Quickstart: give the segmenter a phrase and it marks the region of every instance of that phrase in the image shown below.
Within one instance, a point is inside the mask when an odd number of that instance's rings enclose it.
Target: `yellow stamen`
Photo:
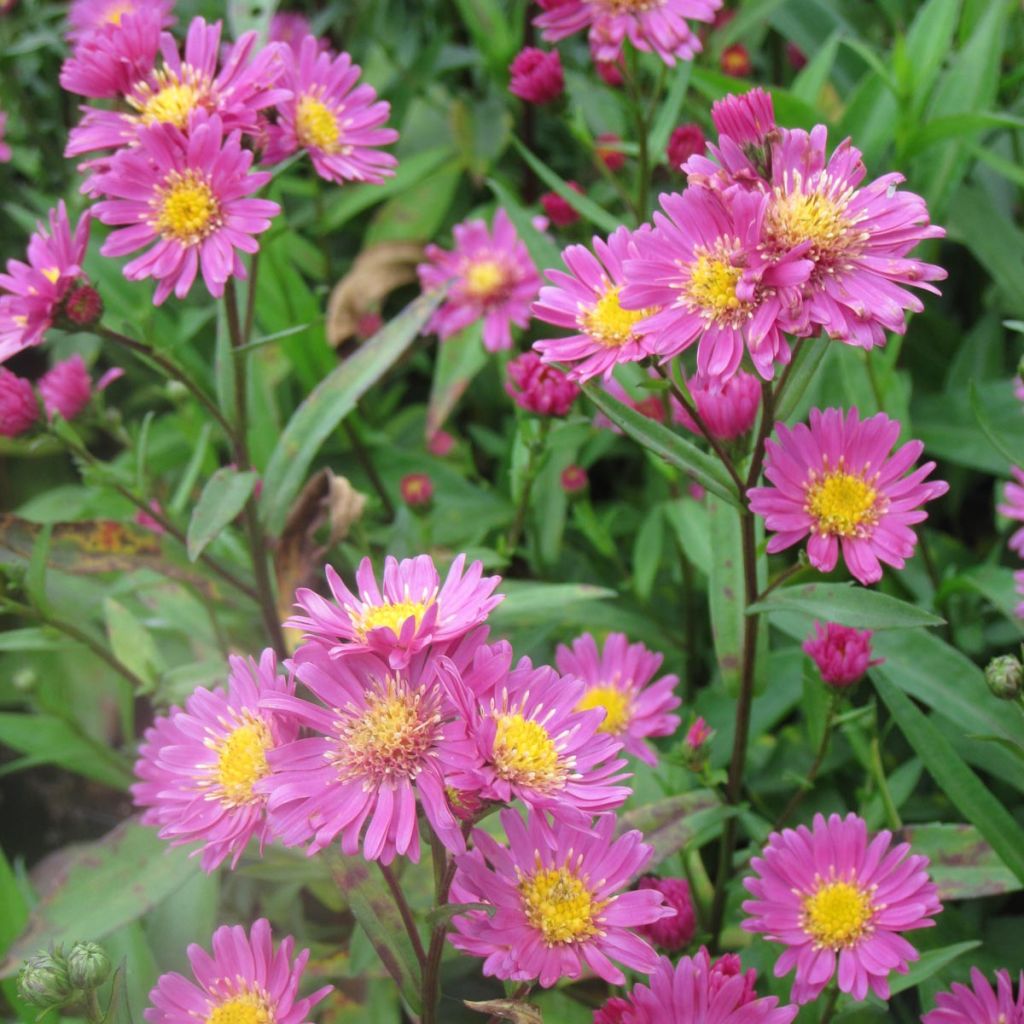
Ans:
[[[51,284],[55,284],[60,276],[60,269],[57,267],[52,267],[48,268],[43,268],[41,272]]]
[[[622,287],[610,285],[595,305],[581,312],[577,321],[581,330],[603,346],[610,347],[619,347],[631,341],[635,341],[634,328],[638,322],[654,313],[655,309],[627,310],[622,307],[618,297]]]
[[[847,882],[835,881],[821,885],[814,893],[803,897],[802,927],[814,938],[817,945],[836,950],[855,945],[870,928],[870,923],[875,911],[869,892]]]
[[[746,305],[737,296],[736,289],[742,277],[742,269],[731,264],[724,250],[714,252],[696,250],[697,258],[689,267],[689,279],[685,286],[685,294],[691,308],[709,319],[732,321],[740,314],[746,314]]]
[[[135,4],[131,2],[117,2],[112,4],[104,11],[103,20],[108,23],[119,25],[124,14],[132,13],[136,9]]]
[[[295,126],[296,135],[302,146],[315,147],[327,153],[336,153],[340,148],[341,131],[337,118],[330,108],[314,95],[307,93],[301,97],[297,106]]]
[[[156,203],[157,213],[154,227],[164,236],[175,240],[186,246],[196,245],[216,230],[222,224],[220,204],[205,175],[195,170],[190,170],[183,172],[171,171],[158,191]]]
[[[622,690],[610,685],[599,685],[591,688],[582,697],[576,707],[577,712],[597,708],[603,708],[605,712],[605,719],[598,728],[599,732],[618,734],[628,726],[631,718],[631,710],[629,696]]]
[[[205,1024],[273,1024],[274,1017],[265,995],[256,991],[247,991],[228,999],[212,1008],[205,1020]]]
[[[878,511],[878,491],[863,477],[836,470],[813,482],[807,487],[805,509],[814,518],[817,530],[823,534],[830,534],[842,537],[863,536],[868,528],[876,523]]]
[[[243,805],[262,799],[253,789],[254,784],[270,772],[265,754],[273,742],[266,722],[245,711],[240,717],[240,724],[225,736],[216,740],[207,740],[206,744],[217,754],[217,761],[212,773],[212,781],[216,784],[209,797],[233,806]]]
[[[138,87],[138,96],[128,96],[128,101],[139,113],[143,124],[170,123],[182,130],[187,130],[190,114],[195,110],[208,105],[210,86],[208,78],[185,63],[180,76],[166,67],[154,73],[156,88],[146,83]]]
[[[765,234],[778,250],[786,250],[806,242],[812,243],[806,257],[819,262],[832,262],[848,253],[860,239],[860,235],[852,231],[854,220],[845,213],[853,192],[851,188],[833,195],[827,191],[831,182],[825,176],[814,191],[804,192],[801,186],[802,178],[798,173],[790,183],[791,189],[777,188],[765,216]]]
[[[384,627],[390,628],[396,637],[400,635],[402,627],[409,618],[414,618],[417,629],[431,602],[400,601],[367,607],[360,615],[354,617],[354,623],[357,634],[361,640],[365,641],[367,633],[371,630]]]
[[[517,886],[523,901],[525,915],[530,925],[542,933],[547,946],[573,942],[592,937],[600,931],[595,918],[608,901],[595,900],[594,894],[585,882],[567,867],[542,869],[538,863],[538,869],[531,875],[522,877]]]
[[[482,259],[468,263],[463,274],[464,289],[468,295],[479,301],[484,301],[498,297],[506,289],[508,282],[508,276],[503,265],[495,259]]]
[[[515,783],[524,784],[536,789],[550,789],[562,784],[568,773],[568,766],[561,758],[553,740],[545,727],[539,722],[524,718],[520,713],[506,713],[498,716],[493,753],[493,760],[496,773],[504,780]]]

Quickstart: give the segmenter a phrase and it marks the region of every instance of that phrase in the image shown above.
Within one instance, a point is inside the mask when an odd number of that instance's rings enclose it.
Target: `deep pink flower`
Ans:
[[[632,1002],[620,997],[611,997],[600,1008],[594,1011],[593,1024],[623,1024],[626,1012],[633,1008]]]
[[[557,368],[543,364],[540,355],[533,351],[523,353],[507,364],[505,390],[520,408],[544,416],[567,416],[579,394],[579,387]]]
[[[762,226],[768,197],[752,192],[738,192],[728,200],[710,189],[690,188],[683,193],[663,194],[660,199],[663,212],[654,213],[655,230],[634,235],[639,257],[626,261],[622,305],[633,310],[654,308],[661,311],[644,317],[640,324],[654,350],[668,360],[698,342],[697,369],[702,377],[728,378],[736,372],[747,349],[760,375],[771,380],[776,361],[789,362],[790,354],[778,322],[786,310],[779,289],[791,289],[805,280],[814,267],[797,253],[785,253],[769,264],[761,256]]]
[[[787,59],[793,69],[798,71],[807,65],[807,59],[802,50],[791,41],[787,41],[785,51]]]
[[[576,709],[602,708],[605,716],[597,731],[620,738],[628,752],[649,764],[656,764],[656,752],[646,741],[649,737],[673,735],[679,725],[679,716],[670,713],[682,703],[674,692],[679,678],[673,673],[654,679],[664,660],[663,654],[648,650],[643,643],[630,643],[624,633],[608,633],[601,651],[590,632],[574,639],[571,648],[559,644],[556,653],[556,664],[560,673],[583,680],[587,687]]]
[[[1014,480],[1005,485],[1003,502],[998,506],[998,510],[1001,515],[1018,522],[1024,522],[1024,470],[1016,466],[1010,466]],[[1013,533],[1008,543],[1008,547],[1024,559],[1024,525]]]
[[[586,470],[578,465],[571,465],[565,468],[560,475],[560,486],[565,493],[571,495],[579,494],[587,489],[589,481]]]
[[[540,202],[543,209],[550,222],[557,227],[563,227],[571,225],[580,219],[578,212],[564,197],[554,192],[546,192],[541,195]],[[583,190],[577,182],[571,180],[566,183],[575,192],[583,195]]]
[[[667,905],[675,910],[676,914],[637,928],[639,933],[656,945],[670,952],[681,950],[691,942],[696,931],[697,924],[695,912],[688,882],[682,879],[644,875],[637,883],[638,889],[654,889],[663,895]]]
[[[924,482],[936,465],[929,461],[905,476],[925,447],[920,441],[911,441],[892,453],[901,425],[881,412],[862,422],[855,407],[844,414],[841,409],[810,410],[810,426],[801,423],[792,428],[779,423],[776,428],[777,440],[768,440],[765,476],[775,486],[757,487],[747,491],[751,510],[765,519],[766,528],[775,532],[766,549],[771,553],[782,551],[809,536],[807,551],[811,564],[824,573],[834,570],[840,550],[852,575],[867,586],[882,578],[881,562],[901,570],[914,551],[917,537],[911,527],[928,517],[920,506],[945,494],[949,485],[941,481]]]
[[[909,854],[910,844],[899,844],[891,849],[892,834],[883,830],[869,842],[865,821],[852,813],[845,817],[815,815],[812,831],[805,826],[772,833],[762,856],[751,859],[754,875],[744,879],[744,885],[754,898],[742,904],[749,916],[742,924],[743,928],[786,946],[774,967],[777,978],[796,968],[791,997],[800,1005],[816,998],[837,972],[839,990],[863,1001],[869,989],[883,1001],[889,998],[888,976],[893,970],[904,975],[920,954],[898,933],[934,925],[930,917],[943,909],[927,872],[928,857]]]
[[[180,299],[186,296],[200,271],[210,295],[219,298],[229,277],[245,278],[247,274],[240,253],[255,253],[259,247],[254,236],[267,230],[280,209],[278,203],[248,197],[269,182],[269,172],[249,172],[254,154],[242,148],[240,133],[233,132],[226,137],[219,117],[194,125],[188,137],[173,124],[155,124],[139,131],[137,145],[118,152],[98,183],[108,198],[94,206],[95,215],[104,223],[123,226],[109,235],[100,252],[105,256],[121,257],[153,242],[152,248],[124,266],[124,275],[128,280],[157,279],[154,303],[160,305],[173,292]]]
[[[739,996],[738,1005],[743,1006],[758,999],[756,989],[757,971],[752,968],[744,971],[741,960],[739,955],[729,953],[721,956],[711,964],[709,984],[709,991],[714,994],[721,990],[732,978],[739,977],[744,983],[744,987]]]
[[[741,976],[730,977],[723,985],[721,972],[715,972],[706,949],[702,948],[695,956],[683,956],[675,966],[667,957],[661,957],[648,983],[635,986],[630,995],[634,1006],[623,1016],[623,1024],[790,1024],[798,1011],[797,1006],[787,1005],[779,1006],[777,997],[747,999],[747,980]]]
[[[39,418],[39,408],[31,383],[0,366],[0,436],[12,438],[27,432]]]
[[[396,668],[404,666],[414,654],[430,645],[458,639],[485,621],[490,611],[504,599],[493,593],[501,578],[497,576],[482,578],[483,564],[476,560],[464,571],[466,555],[456,556],[443,583],[429,554],[399,561],[390,555],[386,559],[381,587],[376,583],[370,558],[363,558],[356,572],[357,595],[351,592],[330,565],[324,568],[333,603],[307,588],[296,591],[296,603],[303,613],[285,622],[288,627],[303,630],[306,636],[328,645],[334,655],[372,650]]]
[[[305,727],[310,733],[269,753],[271,772],[259,785],[266,797],[272,833],[288,846],[307,844],[309,856],[331,845],[340,834],[342,852],[350,857],[360,851],[367,860],[390,864],[397,855],[418,861],[420,848],[417,823],[417,806],[421,806],[434,832],[451,851],[465,850],[462,833],[449,805],[445,790],[446,755],[442,744],[446,714],[433,656],[427,651],[415,657],[404,670],[396,671],[377,655],[363,652],[333,659],[325,646],[314,642],[301,645],[294,658],[295,673],[318,702],[292,695],[269,696],[264,706]]]
[[[103,311],[102,298],[97,290],[88,283],[75,283],[67,291],[63,302],[61,311],[63,315],[69,322],[77,327],[88,327],[97,323],[101,318]]]
[[[131,787],[136,805],[146,808],[142,822],[160,828],[160,836],[175,845],[202,841],[202,868],[209,872],[230,856],[233,868],[254,835],[262,848],[269,835],[266,818],[266,798],[257,785],[269,772],[268,757],[272,749],[295,738],[297,726],[289,720],[261,706],[261,699],[272,694],[291,694],[294,682],[279,675],[274,653],[268,647],[257,662],[251,658],[231,657],[227,691],[197,688],[186,701],[184,710],[174,707],[147,729],[134,770],[139,781]]]
[[[5,163],[10,161],[12,157],[12,151],[9,145],[4,141],[8,117],[6,112],[0,110],[0,163]]]
[[[509,980],[537,980],[545,989],[563,978],[576,979],[587,968],[612,984],[623,984],[625,977],[611,958],[635,970],[650,972],[658,960],[650,946],[630,930],[672,913],[655,890],[621,891],[649,860],[652,852],[638,831],[628,831],[615,840],[615,816],[603,814],[592,827],[577,828],[558,822],[551,829],[530,813],[525,823],[517,810],[505,809],[500,816],[509,842],[506,847],[480,829],[473,832],[474,848],[457,858],[457,869],[451,889],[451,902],[488,904],[494,911],[473,910],[453,917],[449,942],[464,953],[484,958],[483,974]]]
[[[803,650],[814,660],[824,683],[839,689],[849,687],[861,680],[869,667],[882,663],[883,659],[872,659],[871,640],[873,633],[869,630],[859,630],[832,622],[821,625],[817,620],[814,624],[815,633],[804,641]]]
[[[620,170],[625,164],[626,158],[620,147],[622,140],[616,133],[600,133],[595,139],[595,155],[612,172]]]
[[[0,349],[0,364],[24,348],[40,344],[59,313],[62,301],[68,292],[84,274],[82,268],[89,236],[89,212],[84,213],[73,234],[63,199],[49,215],[49,232],[41,223],[30,238],[27,252],[28,264],[11,259],[7,263],[7,272],[0,275]]]
[[[410,507],[425,507],[431,503],[433,496],[433,486],[430,476],[425,473],[411,473],[403,476],[400,481],[400,492],[403,502]]]
[[[976,966],[970,971],[971,986],[953,982],[950,992],[941,992],[936,997],[936,1008],[921,1016],[922,1024],[1024,1024],[1024,971],[1018,976],[1016,997],[1014,993],[1013,978],[1007,970],[996,970],[996,988],[994,992],[990,980]]]
[[[545,5],[546,11],[533,22],[543,30],[543,39],[557,41],[584,29],[588,29],[592,53],[597,61],[615,61],[619,59],[625,39],[639,50],[656,53],[667,64],[674,65],[676,59],[689,60],[702,49],[700,41],[687,24],[686,18],[710,23],[722,0],[650,0],[642,4],[624,3],[619,0],[567,0],[556,5]]]
[[[756,376],[739,369],[736,374],[723,381],[709,379],[693,378],[687,384],[700,419],[713,437],[723,440],[731,440],[742,436],[752,429],[761,404],[761,385]],[[697,424],[680,404],[678,421],[695,433],[700,433]]]
[[[530,103],[541,104],[549,102],[559,97],[564,90],[564,77],[559,52],[555,50],[546,51],[538,48],[528,47],[520,51],[509,66],[510,79],[509,90],[512,94]]]
[[[674,169],[680,169],[693,155],[703,153],[706,146],[706,139],[703,131],[700,126],[694,123],[688,123],[679,126],[673,130],[667,145],[666,153],[669,164]]]
[[[39,380],[37,385],[47,414],[51,418],[57,414],[69,421],[75,418],[89,403],[92,393],[92,382],[81,355],[75,354],[68,359],[57,363],[45,374]]]
[[[417,270],[423,290],[430,290],[452,282],[446,299],[426,325],[425,333],[436,332],[442,341],[478,320],[483,319],[483,343],[490,352],[512,348],[511,323],[523,328],[528,324],[530,304],[536,296],[540,283],[536,269],[523,242],[519,238],[505,211],[500,208],[494,213],[493,234],[482,219],[464,222],[453,229],[455,247],[453,251],[444,250],[435,245],[427,245],[425,252],[427,262],[420,264]]]
[[[725,48],[720,55],[720,67],[723,73],[732,77],[744,78],[750,76],[752,68],[749,52],[744,44],[737,42]]]
[[[142,7],[126,13],[116,22],[108,21],[84,36],[61,68],[59,81],[62,88],[75,94],[92,98],[112,98],[127,94],[152,71],[160,45],[165,16],[159,5]]]
[[[759,147],[763,146],[768,136],[776,127],[771,94],[759,87],[741,94],[730,94],[712,103],[711,116],[715,127],[720,136],[726,136],[737,146],[744,147],[748,146]]]
[[[165,28],[174,23],[172,12],[175,0],[73,0],[68,11],[69,30],[67,34],[68,40],[76,44],[88,35],[101,29],[106,25],[119,25],[126,16],[137,14],[144,11],[159,14],[161,26]]]
[[[308,152],[316,171],[322,178],[339,183],[349,180],[376,183],[393,176],[396,157],[377,148],[397,141],[398,132],[383,126],[390,113],[390,104],[377,98],[376,91],[367,83],[357,85],[361,70],[346,52],[335,57],[319,51],[316,37],[305,36],[297,53],[286,47],[280,56],[284,72],[278,83],[291,95],[277,104],[278,121],[268,127],[264,159],[274,165],[302,148]]]
[[[290,935],[274,950],[270,926],[266,919],[260,918],[254,923],[248,936],[241,926],[221,926],[212,936],[212,956],[196,944],[189,945],[187,953],[197,985],[178,973],[162,974],[148,996],[152,1005],[142,1015],[151,1024],[194,1024],[198,1018],[212,1024],[246,1021],[272,1022],[276,1024],[306,1024],[310,1010],[333,989],[326,985],[301,1000],[296,996],[310,951],[304,950],[293,958],[294,940]]]
[[[547,363],[570,363],[569,378],[582,382],[600,374],[608,381],[616,364],[643,360],[653,351],[650,341],[636,327],[652,310],[625,310],[620,302],[624,279],[623,263],[637,252],[635,237],[626,227],[620,227],[605,241],[598,237],[593,238],[594,253],[582,245],[571,245],[563,250],[562,258],[569,271],[550,269],[546,274],[551,284],[542,288],[532,311],[537,319],[576,332],[569,336],[539,340],[533,346]]]

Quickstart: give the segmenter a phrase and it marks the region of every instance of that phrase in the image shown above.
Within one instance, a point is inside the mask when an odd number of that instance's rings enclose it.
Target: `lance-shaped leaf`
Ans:
[[[253,490],[259,475],[252,471],[241,472],[228,466],[216,471],[206,483],[192,513],[187,532],[187,552],[190,560],[195,561],[206,547],[240,514]]]
[[[655,850],[649,865],[654,866],[680,850],[707,828],[718,825],[733,813],[733,809],[725,807],[711,790],[700,789],[666,798],[651,804],[619,813],[618,834],[635,828],[643,833],[645,842],[653,846]]]
[[[931,612],[888,595],[848,584],[814,583],[775,590],[763,600],[751,606],[749,612],[796,611],[854,628],[879,630],[943,625],[944,620]]]
[[[911,843],[914,852],[929,856],[929,872],[938,889],[940,900],[964,900],[1004,894],[1020,890],[1024,885],[1004,864],[974,826],[963,823],[936,823],[910,826],[903,829],[900,838]]]

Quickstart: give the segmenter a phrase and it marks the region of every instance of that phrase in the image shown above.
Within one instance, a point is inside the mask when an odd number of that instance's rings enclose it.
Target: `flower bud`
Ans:
[[[577,465],[570,465],[560,474],[560,484],[563,491],[569,495],[581,493],[588,487],[588,477],[585,469]]]
[[[557,50],[547,51],[532,47],[527,47],[518,54],[509,67],[510,77],[509,91],[525,101],[534,104],[543,104],[558,98],[564,90],[564,77],[559,54]]]
[[[630,1000],[620,997],[610,997],[603,1006],[594,1011],[593,1024],[622,1024],[627,1012],[634,1010],[634,1005]]]
[[[80,327],[90,326],[98,322],[103,312],[103,304],[101,296],[97,290],[88,284],[74,285],[68,291],[63,302],[63,311],[66,318],[74,325]]]
[[[567,416],[579,394],[579,387],[560,370],[544,363],[536,352],[531,350],[523,353],[507,364],[505,390],[518,406],[527,411],[544,416]]]
[[[645,875],[638,882],[637,889],[655,889],[664,896],[666,904],[676,911],[675,916],[663,918],[636,928],[638,932],[667,951],[674,952],[682,949],[691,942],[696,931],[696,918],[689,885],[685,880],[673,878],[661,878],[655,875]]]
[[[816,621],[814,625],[815,633],[804,642],[803,649],[814,661],[825,684],[836,690],[842,690],[852,686],[862,679],[869,668],[881,663],[885,659],[873,659],[871,645],[872,631],[855,629],[831,622],[823,624]]]
[[[73,990],[64,961],[58,950],[55,954],[40,952],[26,960],[18,974],[17,987],[20,997],[26,1002],[39,1007],[52,1007],[64,1002],[71,994]]]
[[[1018,698],[1021,694],[1024,681],[1024,670],[1020,661],[1013,655],[1004,655],[992,659],[987,666],[985,672],[985,678],[991,693],[999,699],[1010,700]]]
[[[616,133],[602,133],[597,136],[595,144],[595,153],[597,157],[610,171],[615,172],[619,170],[625,165],[626,157],[620,148],[621,139]]]
[[[433,497],[433,486],[430,476],[424,473],[411,473],[402,477],[400,483],[400,490],[402,501],[411,508],[425,508],[431,504]]]
[[[70,949],[66,958],[68,977],[73,987],[83,989],[92,989],[102,985],[111,972],[111,961],[104,949],[94,942],[78,941]]]

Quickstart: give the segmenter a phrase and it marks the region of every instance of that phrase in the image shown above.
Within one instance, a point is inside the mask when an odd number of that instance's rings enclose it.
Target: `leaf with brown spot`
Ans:
[[[723,805],[711,790],[701,789],[677,795],[619,814],[618,825],[619,835],[633,828],[643,833],[645,841],[655,849],[649,864],[653,867],[686,846],[703,830],[720,824],[735,811]]]
[[[475,1011],[488,1014],[501,1020],[509,1021],[513,1024],[543,1024],[543,1019],[540,1011],[536,1006],[519,1000],[507,999],[495,999],[497,1000],[478,1001],[464,1000],[464,1005],[468,1008]]]
[[[914,854],[926,854],[930,858],[929,872],[939,891],[941,900],[971,899],[1017,891],[1022,888],[1021,882],[1004,864],[974,826],[962,823],[931,823],[904,827],[900,834],[901,839],[911,843]]]

